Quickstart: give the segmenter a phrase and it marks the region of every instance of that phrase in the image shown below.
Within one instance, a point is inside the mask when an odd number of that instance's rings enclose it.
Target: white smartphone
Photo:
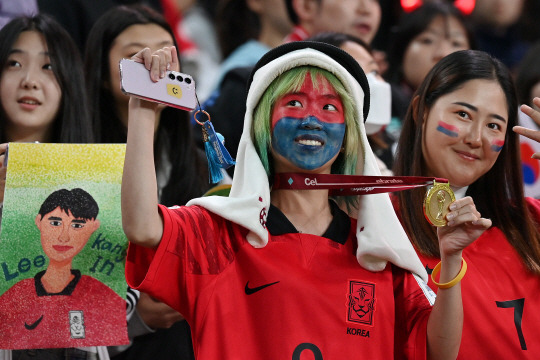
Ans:
[[[167,71],[166,76],[154,83],[150,77],[150,72],[145,68],[144,64],[127,59],[122,59],[119,64],[120,68],[121,88],[125,94],[132,95],[148,100],[164,104],[173,107],[189,111],[195,109],[197,103],[195,91],[195,81],[190,75],[173,71]]]

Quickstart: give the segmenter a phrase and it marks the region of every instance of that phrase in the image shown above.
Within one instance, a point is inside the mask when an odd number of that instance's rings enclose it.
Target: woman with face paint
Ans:
[[[539,314],[536,310],[540,304],[538,295],[540,290],[540,202],[523,196],[522,177],[518,136],[510,130],[517,124],[517,102],[514,87],[509,72],[501,63],[484,52],[468,50],[456,52],[442,59],[430,72],[415,94],[404,121],[403,132],[399,142],[394,170],[396,175],[425,175],[447,178],[459,202],[472,198],[482,215],[492,220],[493,226],[463,251],[463,257],[469,265],[468,275],[462,282],[465,315],[462,341],[458,358],[463,359],[485,358],[509,358],[534,359],[540,353]],[[444,254],[444,247],[437,239],[446,228],[436,229],[423,221],[422,204],[424,194],[420,191],[412,190],[396,194],[398,214],[426,269],[430,272]],[[446,218],[452,223],[457,210],[452,210]],[[430,280],[429,285],[436,291],[440,291]]]
[[[299,359],[312,356],[316,359],[351,359],[360,356],[371,359],[409,358],[420,359],[454,359],[459,348],[463,315],[459,282],[462,249],[492,224],[489,220],[480,218],[472,202],[466,200],[455,203],[461,213],[440,237],[443,253],[440,281],[453,284],[440,292],[433,306],[433,293],[424,282],[427,275],[397,218],[387,193],[330,198],[329,190],[318,185],[322,175],[380,175],[375,159],[367,140],[363,120],[369,111],[369,88],[366,76],[356,61],[342,49],[322,43],[298,41],[280,46],[270,51],[257,63],[250,79],[245,120],[230,197],[198,197],[182,207],[165,208],[157,203],[152,147],[156,105],[136,98],[130,100],[127,147],[122,188],[122,213],[124,230],[130,242],[125,275],[130,286],[147,292],[181,312],[191,325],[196,358],[203,359]],[[178,69],[175,48],[164,48],[152,54],[145,49],[132,58],[144,63],[155,81],[164,76],[165,68]],[[464,224],[474,218],[475,226]]]

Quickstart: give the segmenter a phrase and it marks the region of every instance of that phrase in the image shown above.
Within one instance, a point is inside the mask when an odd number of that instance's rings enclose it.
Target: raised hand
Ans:
[[[153,81],[157,81],[165,76],[167,70],[179,71],[180,69],[177,51],[175,45],[170,47],[164,47],[153,52],[149,48],[145,48],[132,56],[131,60],[144,64],[146,68],[150,71],[150,76]]]
[[[445,256],[451,256],[461,254],[461,251],[475,240],[486,230],[492,225],[491,220],[483,218],[476,208],[472,197],[465,197],[450,204],[450,212],[445,216],[448,222],[447,226],[439,227],[437,233],[439,238],[439,242],[441,257]]]
[[[169,47],[164,47],[153,52],[148,48],[144,48],[132,56],[131,60],[144,64],[149,73],[151,80],[155,82],[165,77],[167,70],[179,71],[180,67],[177,51],[175,46],[171,46]],[[130,106],[134,108],[140,107],[143,108],[147,108],[153,111],[157,111],[159,104],[155,102],[146,101],[134,96],[132,96],[130,100]]]
[[[519,134],[536,141],[540,143],[540,131],[527,128],[520,126],[514,126],[513,131]],[[521,105],[520,109],[523,113],[527,115],[540,127],[540,111],[536,110],[531,107],[527,105]],[[537,97],[533,99],[533,104],[538,108],[540,108],[540,98]],[[540,153],[537,152],[532,155],[532,158],[536,159],[540,159]]]

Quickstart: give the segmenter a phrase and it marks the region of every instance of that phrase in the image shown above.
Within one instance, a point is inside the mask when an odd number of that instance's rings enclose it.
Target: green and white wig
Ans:
[[[248,83],[249,88],[247,97],[243,131],[239,145],[232,185],[229,197],[211,196],[192,200],[187,205],[198,205],[249,230],[247,241],[256,248],[267,246],[269,235],[266,225],[266,218],[270,205],[270,183],[269,178],[272,174],[272,163],[270,153],[271,135],[270,126],[272,106],[278,98],[286,93],[300,88],[308,72],[317,84],[320,75],[327,79],[339,95],[344,106],[346,126],[343,153],[339,155],[331,171],[336,174],[380,175],[377,161],[369,145],[363,122],[369,110],[370,96],[368,81],[362,69],[350,55],[337,47],[320,42],[298,41],[279,46],[266,53],[255,66]],[[357,197],[345,211],[353,218],[357,219],[356,239],[358,243],[356,256],[360,265],[371,271],[381,271],[386,268],[388,262],[417,274],[427,281],[427,275],[395,213],[388,194],[372,194]],[[220,124],[215,124],[218,132]]]

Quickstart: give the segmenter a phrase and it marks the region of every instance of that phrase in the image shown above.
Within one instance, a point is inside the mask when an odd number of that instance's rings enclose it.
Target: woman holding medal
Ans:
[[[122,187],[122,213],[124,230],[130,242],[126,267],[126,277],[130,286],[149,293],[182,313],[191,325],[195,354],[200,359],[294,359],[313,355],[315,359],[345,359],[363,357],[372,359],[409,358],[454,359],[459,348],[462,319],[460,287],[461,250],[492,224],[489,220],[481,218],[469,198],[456,202],[454,223],[441,234],[444,255],[440,281],[454,285],[440,292],[434,306],[430,306],[433,294],[421,279],[427,276],[397,218],[387,193],[329,199],[329,189],[317,187],[317,177],[352,175],[380,175],[375,158],[368,144],[363,121],[369,110],[369,86],[364,72],[351,56],[336,47],[318,42],[299,41],[273,48],[257,63],[250,79],[245,119],[230,196],[193,199],[187,206],[168,208],[157,204],[152,146],[156,104],[132,97],[130,101],[127,146]],[[145,64],[155,82],[166,68],[178,70],[175,48],[164,48],[154,53],[144,49],[132,58]],[[291,186],[297,183],[314,186],[315,190],[287,190],[277,185],[285,173],[296,173],[283,182]]]
[[[463,258],[468,264],[468,276],[462,281],[465,315],[462,341],[458,358],[463,359],[485,358],[512,358],[529,359],[536,358],[540,352],[540,316],[538,312],[540,285],[540,235],[538,229],[540,218],[540,201],[524,198],[518,136],[511,130],[517,123],[517,102],[513,83],[506,67],[484,52],[467,50],[453,53],[442,59],[430,72],[415,94],[404,121],[394,169],[396,175],[434,176],[448,179],[458,201],[450,205],[450,210],[460,201],[473,199],[478,210],[493,222],[493,226],[463,251]],[[449,230],[447,226],[436,228],[423,221],[422,204],[425,191],[413,190],[396,194],[396,210],[428,273],[434,269],[444,250],[437,237]],[[451,225],[455,220],[453,210],[440,225]],[[428,203],[425,209],[427,217],[437,217],[432,213]],[[434,282],[430,281],[430,285],[434,291],[442,292]],[[526,106],[525,110],[539,118],[538,113]]]

